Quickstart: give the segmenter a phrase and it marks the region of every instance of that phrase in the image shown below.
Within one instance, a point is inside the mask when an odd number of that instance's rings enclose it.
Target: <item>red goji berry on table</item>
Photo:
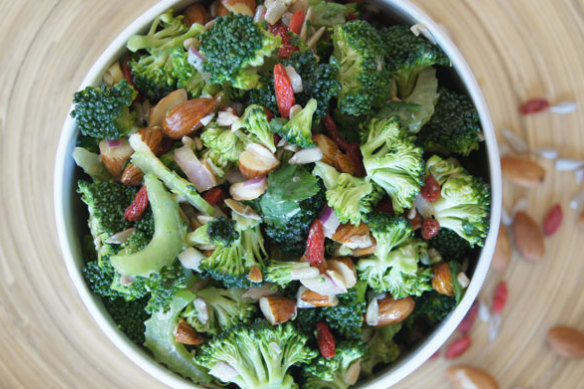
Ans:
[[[432,238],[438,234],[440,228],[440,224],[437,220],[430,218],[426,218],[422,223],[422,237],[427,240]]]
[[[335,355],[336,342],[327,324],[323,322],[316,323],[317,337],[317,341],[320,352],[322,356],[326,359],[332,359]]]
[[[274,84],[277,103],[281,116],[285,118],[289,118],[289,112],[291,107],[295,105],[295,98],[292,85],[290,80],[283,65],[278,63],[274,68]]]
[[[563,217],[562,209],[560,205],[556,204],[549,210],[544,220],[543,225],[543,231],[545,236],[550,236],[557,232],[560,227],[562,223]]]
[[[301,33],[302,27],[304,23],[305,16],[303,11],[302,10],[298,10],[292,17],[289,24],[288,29],[290,31],[298,35]]]
[[[474,325],[478,316],[479,306],[477,301],[475,301],[466,315],[459,325],[457,329],[463,333],[467,333],[470,332],[470,331]]]
[[[535,98],[527,101],[520,106],[519,110],[522,115],[527,115],[544,111],[549,109],[550,105],[549,101],[543,98]]]
[[[143,214],[148,206],[148,198],[147,189],[144,185],[137,193],[133,201],[126,209],[124,213],[124,218],[131,222],[135,222],[141,219]]]
[[[325,238],[323,225],[320,219],[316,219],[312,224],[309,231],[308,240],[307,238],[306,256],[311,265],[316,266],[320,265],[324,261],[325,247]]]
[[[423,198],[430,202],[436,201],[440,197],[440,193],[441,189],[439,184],[435,178],[431,175],[428,175],[425,179],[425,185],[421,189],[420,193]]]
[[[503,310],[507,302],[508,296],[508,289],[506,283],[502,280],[496,287],[494,293],[492,305],[492,312],[495,314],[500,314]]]
[[[445,359],[454,359],[460,356],[466,352],[470,347],[472,342],[470,336],[466,335],[457,339],[453,342],[446,348],[445,355]]]

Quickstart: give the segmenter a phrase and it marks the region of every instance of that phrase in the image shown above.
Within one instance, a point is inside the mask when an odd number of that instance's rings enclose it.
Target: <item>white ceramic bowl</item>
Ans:
[[[486,143],[486,160],[489,164],[483,168],[489,175],[492,194],[490,233],[482,250],[465,296],[457,307],[420,345],[403,356],[389,368],[377,374],[375,378],[361,384],[362,388],[388,388],[410,374],[432,355],[456,329],[478,294],[488,271],[495,245],[501,211],[501,178],[497,145],[492,122],[481,91],[470,69],[461,54],[444,31],[423,12],[406,0],[379,0],[374,3],[393,20],[411,24],[421,23],[427,27],[431,34],[451,59],[455,71],[474,103],[479,113]],[[59,240],[69,274],[86,307],[103,332],[125,355],[149,374],[173,388],[190,389],[199,387],[175,374],[156,362],[144,351],[130,341],[115,325],[99,299],[90,292],[82,276],[83,259],[81,254],[80,233],[86,222],[76,217],[80,206],[75,190],[78,173],[72,157],[77,132],[73,120],[69,115],[63,126],[56,158],[54,181],[55,214]],[[89,71],[79,89],[100,83],[105,70],[125,52],[125,44],[129,37],[145,30],[156,16],[169,8],[180,10],[193,0],[162,0],[127,27],[109,46]]]

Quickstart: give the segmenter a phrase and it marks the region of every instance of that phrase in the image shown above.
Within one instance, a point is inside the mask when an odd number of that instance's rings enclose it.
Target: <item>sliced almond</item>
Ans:
[[[296,301],[283,297],[271,296],[269,297],[262,297],[259,301],[259,305],[262,312],[268,321],[273,325],[274,325],[286,322],[292,319],[297,314]]]
[[[270,172],[278,168],[280,162],[270,150],[256,143],[252,143],[247,146],[246,150],[241,153],[239,157],[239,168],[241,172],[246,178],[251,179],[257,178],[265,176]]]
[[[163,131],[159,128],[141,128],[137,133],[139,134],[142,140],[150,149],[154,154],[158,154],[163,138]]]
[[[170,93],[166,96],[161,99],[150,111],[148,122],[149,126],[152,127],[156,126],[161,127],[163,124],[164,119],[168,112],[177,106],[187,101],[188,99],[187,93],[185,89],[179,89]]]
[[[491,265],[497,272],[501,273],[505,272],[509,265],[511,258],[511,244],[508,233],[507,229],[504,225],[499,228],[499,232],[495,249],[492,260]]]
[[[352,253],[354,257],[359,257],[368,256],[374,254],[377,248],[377,245],[374,237],[371,237],[373,244],[369,246],[364,248],[360,248],[353,250],[353,253]]]
[[[345,287],[339,274],[333,271],[327,270],[324,274],[320,274],[315,277],[305,278],[301,278],[300,281],[305,287],[319,294],[324,295],[334,295],[346,293],[347,291],[346,287]]]
[[[205,337],[200,334],[183,319],[181,319],[175,331],[175,340],[181,344],[190,345],[199,345],[205,342]]]
[[[133,153],[133,150],[130,146],[128,140],[124,139],[116,141],[118,144],[114,146],[110,145],[113,143],[106,140],[101,140],[99,144],[100,156],[102,162],[110,174],[115,178],[119,178],[127,162]]]
[[[321,134],[316,134],[312,136],[312,140],[317,143],[318,146],[321,150],[323,155],[322,162],[332,166],[335,161],[335,157],[339,149],[336,143],[332,139],[325,135]]]
[[[259,267],[257,266],[252,266],[249,272],[248,277],[249,281],[253,282],[258,283],[263,281],[263,276],[261,271]]]
[[[241,14],[253,17],[256,6],[256,0],[222,0],[221,2],[227,10],[236,14]]]
[[[432,269],[433,271],[432,288],[439,293],[443,295],[453,297],[454,293],[449,263],[442,261],[433,265]]]
[[[340,274],[343,279],[345,287],[348,289],[354,287],[357,281],[357,273],[352,259],[347,257],[343,258],[338,258],[330,259],[326,261],[328,268],[335,271]]]
[[[184,13],[184,22],[188,27],[196,23],[204,25],[209,21],[209,15],[205,7],[200,4],[193,4],[185,9]]]
[[[309,306],[314,307],[330,307],[338,305],[339,301],[335,295],[322,295],[306,288],[301,286],[299,289],[299,304],[300,306],[300,301]]]
[[[547,337],[547,344],[555,354],[564,358],[571,359],[584,359],[584,333],[576,329],[565,326],[556,326],[549,330]]]
[[[335,159],[333,164],[336,169],[341,172],[353,175],[355,174],[355,170],[353,162],[350,157],[346,154],[338,150],[335,156]]]
[[[505,156],[501,158],[501,167],[504,177],[513,183],[520,186],[527,187],[535,187],[540,185],[544,181],[546,174],[546,170],[540,165],[526,158],[513,156]]]
[[[377,322],[373,327],[381,327],[402,322],[412,313],[415,307],[415,300],[410,296],[401,299],[395,300],[390,295],[377,301],[378,307],[378,313]]]
[[[202,126],[201,119],[213,112],[215,107],[215,103],[214,99],[206,98],[197,98],[182,103],[170,110],[164,119],[163,124],[164,133],[171,139],[181,139],[182,137],[190,134]]]
[[[362,248],[371,246],[372,242],[368,225],[365,223],[361,223],[357,226],[350,224],[341,224],[337,229],[333,235],[332,240],[339,243],[346,244],[352,248]]]
[[[456,365],[448,368],[447,372],[449,380],[456,389],[498,389],[499,387],[498,383],[489,373],[482,369],[468,365]]]
[[[266,192],[268,186],[266,177],[237,183],[231,185],[229,190],[232,198],[238,201],[251,200],[258,198]]]
[[[529,261],[537,261],[543,258],[545,250],[544,236],[541,229],[537,224],[533,218],[523,211],[520,211],[516,213],[512,227],[514,242],[518,251],[523,258]]]
[[[359,360],[354,361],[349,367],[346,372],[344,380],[346,385],[354,385],[358,380],[360,374],[361,368],[361,359],[357,359]]]

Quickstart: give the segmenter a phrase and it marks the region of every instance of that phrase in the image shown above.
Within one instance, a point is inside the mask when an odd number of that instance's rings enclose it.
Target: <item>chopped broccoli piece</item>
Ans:
[[[127,81],[123,80],[112,87],[102,86],[101,88],[89,86],[82,90],[75,93],[73,100],[75,107],[71,114],[80,130],[83,135],[99,139],[106,139],[113,140],[118,139],[122,136],[131,132],[134,128],[134,123],[138,115],[130,111],[130,107],[138,93]]]
[[[259,80],[259,75],[256,69],[264,63],[264,57],[269,57],[273,51],[281,46],[281,37],[275,36],[262,28],[259,24],[253,22],[251,17],[239,14],[230,14],[223,17],[218,17],[215,24],[211,28],[201,35],[201,51],[206,58],[202,68],[211,75],[210,83],[223,84],[229,82],[236,88],[248,90],[256,86]]]
[[[447,155],[453,153],[459,154],[463,156],[467,156],[474,150],[478,150],[479,146],[481,129],[479,115],[471,100],[465,95],[450,91],[446,89],[442,88],[434,114],[428,123],[422,130],[419,135],[418,142],[423,146],[425,150],[436,152]]]
[[[399,356],[401,352],[400,347],[393,341],[393,337],[402,329],[402,323],[398,323],[380,328],[372,329],[373,334],[366,344],[366,351],[361,368],[362,375],[370,376],[373,374],[373,370],[379,363],[387,364],[396,360]]]
[[[384,258],[374,257],[362,259],[358,262],[357,267],[360,278],[366,280],[370,287],[379,292],[390,292],[393,298],[398,299],[413,295],[420,296],[423,292],[431,290],[430,282],[433,276],[432,269],[423,267],[418,264],[425,257],[427,257],[427,242],[415,239],[398,247],[392,251]]]
[[[286,124],[284,124],[278,134],[287,140],[290,144],[294,144],[304,148],[309,148],[315,146],[315,144],[312,140],[312,121],[313,115],[317,107],[317,103],[315,99],[310,99],[304,108],[293,116]]]
[[[145,309],[148,299],[145,297],[138,300],[132,301],[129,302],[122,298],[117,298],[113,300],[104,299],[102,300],[106,309],[119,329],[133,342],[141,347],[145,340],[145,326],[144,322],[148,319],[149,315]]]
[[[336,388],[341,389],[348,389],[355,381],[359,374],[360,368],[355,371],[350,368],[354,365],[360,367],[361,360],[365,352],[364,347],[359,341],[342,341],[336,347],[334,357],[329,359],[319,356],[303,369],[306,374],[306,380],[303,387],[307,389]]]
[[[334,167],[320,161],[316,161],[312,174],[320,178],[321,178],[327,191],[336,188],[340,174]]]
[[[280,261],[272,260],[266,268],[266,272],[265,277],[268,282],[281,286],[285,286],[293,281],[300,279],[300,277],[310,273],[312,268],[309,262],[291,261]],[[318,272],[314,275],[317,276]]]
[[[224,217],[220,217],[211,221],[207,224],[208,228],[207,231],[212,242],[217,245],[223,245],[229,248],[233,242],[239,238],[239,234],[236,229],[234,220],[228,219]]]
[[[249,140],[241,131],[232,131],[228,128],[219,127],[216,123],[210,123],[201,135],[201,140],[206,147],[216,156],[215,159],[211,158],[216,165],[221,168],[226,168],[238,161],[240,153],[244,151]]]
[[[460,237],[457,233],[452,230],[445,228],[439,230],[438,234],[436,236],[429,240],[429,245],[437,250],[446,261],[457,261],[462,259],[469,253],[471,248],[469,244],[465,239]]]
[[[423,294],[420,296],[415,298],[415,308],[411,315],[406,319],[405,324],[408,328],[412,328],[414,323],[421,319],[426,320],[433,324],[436,324],[440,322],[453,310],[456,305],[456,301],[454,297],[445,296],[433,290]]]
[[[317,310],[321,312],[321,317],[329,326],[333,330],[339,333],[343,338],[350,339],[360,339],[363,325],[363,319],[366,309],[366,299],[367,283],[361,279],[355,286],[343,294],[337,295],[339,302],[337,306],[331,307],[325,307]]]
[[[460,167],[457,161],[452,159],[446,161],[435,155],[426,162],[428,174],[432,174],[441,186],[441,190],[439,199],[431,203],[434,217],[439,223],[441,228],[446,228],[452,230],[467,241],[472,246],[482,246],[488,233],[489,225],[490,192],[489,187],[482,179],[473,176]]]
[[[435,45],[429,41],[422,35],[417,36],[411,31],[409,26],[392,26],[378,31],[381,37],[385,48],[385,58],[388,69],[392,74],[397,83],[399,95],[402,98],[409,96],[414,88],[417,78],[421,71],[431,66],[437,65],[446,66],[450,65],[450,61],[446,55],[439,46]]]
[[[368,115],[389,99],[390,76],[386,69],[384,57],[384,44],[377,32],[367,21],[357,20],[334,26],[334,31],[332,36],[334,47],[333,55],[340,64],[338,79],[341,85],[338,101],[338,106],[341,112],[355,116]]]
[[[384,193],[367,180],[355,177],[346,173],[341,173],[338,177],[337,185],[333,189],[327,190],[326,195],[328,201],[328,205],[332,207],[340,222],[343,223],[350,223],[356,225],[360,224],[366,214],[372,211],[373,207],[382,199]]]
[[[253,325],[237,326],[223,333],[200,348],[200,352],[195,359],[197,363],[209,369],[213,369],[220,363],[226,364],[234,370],[233,376],[222,381],[236,384],[242,388],[270,389],[275,388],[287,389],[297,387],[288,371],[290,367],[295,365],[308,364],[318,353],[307,346],[308,338],[299,331],[290,323],[273,326],[264,321],[257,321]]]
[[[136,54],[129,62],[134,82],[139,90],[152,100],[156,102],[177,88],[185,88],[191,97],[197,97],[201,92],[205,84],[201,76],[192,64],[188,63],[188,53],[184,47],[184,40],[197,37],[205,31],[202,25],[195,23],[190,28],[184,24],[182,15],[174,17],[171,9],[156,18],[146,35],[135,35],[129,38],[127,46],[131,52],[137,52],[144,49],[144,54]]]
[[[247,107],[241,119],[241,124],[252,136],[252,140],[257,141],[263,145],[273,153],[276,153],[276,147],[274,143],[274,137],[271,131],[269,122],[263,106],[252,104]]]
[[[405,208],[410,208],[424,181],[424,172],[423,149],[414,145],[414,136],[408,134],[406,130],[401,128],[397,119],[391,119],[383,120],[375,118],[369,121],[363,129],[363,135],[364,141],[361,147],[364,166],[368,177],[374,182],[385,190],[392,200],[393,208],[400,213]]]
[[[346,17],[357,12],[357,3],[342,4],[330,1],[322,0],[309,0],[308,3],[312,10],[312,15],[311,22],[316,26],[332,27],[338,24],[344,24],[346,21]]]
[[[367,222],[372,234],[376,241],[376,248],[375,255],[379,258],[386,258],[394,248],[404,243],[413,237],[413,230],[412,226],[407,219],[401,216],[380,212],[373,212],[367,216]]]

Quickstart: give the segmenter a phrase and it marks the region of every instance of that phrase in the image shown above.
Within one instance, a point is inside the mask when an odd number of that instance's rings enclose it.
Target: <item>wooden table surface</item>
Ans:
[[[154,4],[156,0],[0,0],[0,91],[0,388],[160,388],[164,387],[130,362],[106,339],[87,313],[67,275],[58,245],[54,224],[52,189],[53,168],[58,137],[73,93],[92,64],[114,37],[129,23]],[[584,0],[415,0],[417,4],[449,30],[482,85],[497,131],[507,127],[526,138],[533,147],[555,146],[565,158],[584,158]],[[552,162],[544,161],[549,173],[543,186],[529,191],[505,184],[504,203],[509,208],[518,198],[527,197],[530,202],[529,211],[539,222],[551,204],[558,202],[564,206],[565,222],[558,235],[548,239],[546,258],[536,265],[515,258],[505,277],[510,289],[509,304],[504,312],[501,333],[495,342],[489,344],[486,323],[478,324],[473,331],[474,346],[460,360],[484,367],[497,377],[503,388],[564,389],[584,388],[584,362],[565,362],[548,353],[544,340],[548,328],[557,323],[567,324],[584,329],[583,258],[584,232],[576,226],[577,213],[568,207],[569,200],[579,189],[572,173],[555,173]],[[579,112],[563,116],[546,113],[526,118],[520,117],[516,110],[521,101],[542,95],[553,101],[574,100],[580,104]],[[441,359],[428,362],[396,387],[401,388],[448,388],[444,372],[449,363]],[[494,284],[502,276],[490,274],[483,294],[488,297]]]

